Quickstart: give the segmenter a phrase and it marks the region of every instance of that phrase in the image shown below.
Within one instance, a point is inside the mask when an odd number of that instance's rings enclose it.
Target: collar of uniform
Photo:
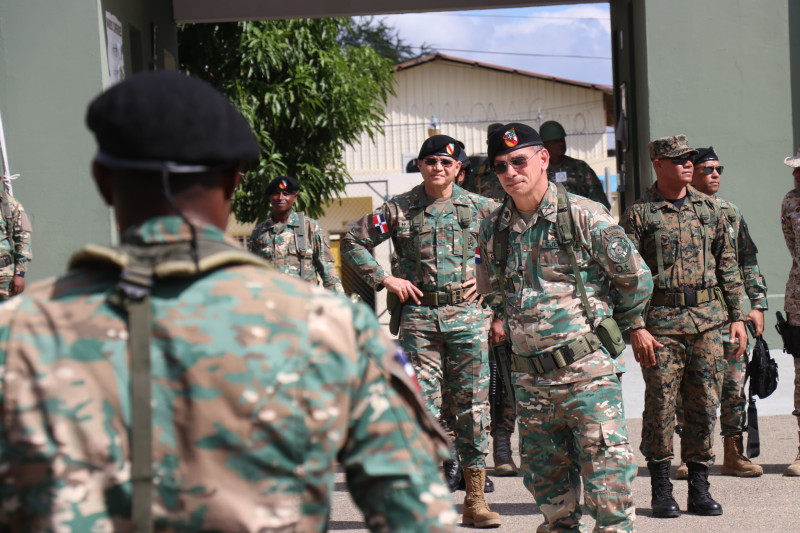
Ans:
[[[121,237],[122,242],[128,244],[162,244],[191,241],[192,235],[189,227],[179,216],[163,216],[150,218],[139,225],[129,228]],[[192,222],[196,229],[198,239],[228,242],[223,231],[212,225],[194,220]]]
[[[470,203],[467,192],[461,187],[455,184],[453,186],[453,191],[451,199],[454,205],[469,205]]]
[[[543,218],[555,224],[557,220],[557,191],[555,183],[549,182],[548,187],[537,209],[536,215],[533,219]],[[515,207],[512,209],[513,202],[501,209],[499,215],[501,217],[497,228],[501,230],[511,225],[514,212],[517,211]],[[521,226],[527,226],[523,221]]]
[[[675,211],[678,211],[672,202],[672,201],[665,199],[657,189],[657,181],[651,185],[649,192],[649,199],[650,209],[653,211],[664,209]],[[689,206],[694,202],[698,200],[698,196],[699,192],[690,185],[687,185],[687,191],[688,203],[686,200],[682,205],[682,207]]]

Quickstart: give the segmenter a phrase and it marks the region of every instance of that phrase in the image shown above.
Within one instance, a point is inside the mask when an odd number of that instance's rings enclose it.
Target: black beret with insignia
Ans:
[[[489,137],[488,144],[488,156],[490,164],[494,165],[494,158],[499,155],[514,151],[525,147],[543,145],[542,139],[534,128],[521,123],[509,123],[499,128]]]
[[[136,167],[138,163],[170,162],[186,165],[209,165],[214,166],[256,160],[260,154],[260,148],[246,120],[223,94],[206,82],[175,71],[155,71],[137,74],[113,86],[95,99],[89,106],[86,117],[86,123],[95,136],[98,144],[98,159],[111,165]]]
[[[459,152],[461,152],[461,148],[458,141],[451,137],[446,135],[433,135],[424,142],[419,152],[418,159],[422,159],[430,155],[448,156],[456,160],[459,160]]]
[[[266,195],[268,196],[278,191],[282,190],[288,193],[294,193],[300,190],[300,184],[296,179],[288,176],[282,176],[274,179],[269,183],[266,189]]]
[[[713,147],[713,146],[706,148],[697,148],[697,153],[693,156],[692,160],[693,164],[697,165],[697,164],[708,161],[720,161]]]

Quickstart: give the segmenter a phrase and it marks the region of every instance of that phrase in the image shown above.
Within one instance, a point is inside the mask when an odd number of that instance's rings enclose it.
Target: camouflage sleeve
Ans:
[[[583,180],[585,191],[584,196],[603,205],[608,209],[610,209],[610,204],[606,195],[603,189],[602,183],[592,168],[584,162],[584,180]]]
[[[505,320],[505,309],[503,297],[493,264],[494,256],[489,253],[490,241],[493,231],[493,221],[488,217],[482,221],[478,236],[478,245],[482,260],[480,264],[476,264],[476,284],[477,292],[483,296],[484,300],[494,313],[495,317]]]
[[[261,250],[258,249],[257,243],[258,237],[261,231],[261,224],[256,224],[256,225],[251,234],[248,240],[248,244],[247,246],[249,251],[257,255],[261,256]]]
[[[786,245],[793,260],[796,264],[800,264],[800,258],[798,255],[798,251],[795,246],[795,242],[793,218],[793,203],[788,193],[781,204],[781,225]]]
[[[743,277],[744,289],[750,301],[752,309],[768,310],[767,293],[767,286],[764,278],[760,271],[756,256],[758,251],[756,246],[749,233],[748,227],[743,217],[740,218],[738,237],[739,263]]]
[[[347,261],[371,287],[377,290],[382,289],[381,282],[391,275],[383,269],[371,252],[374,247],[387,240],[392,236],[395,230],[393,226],[396,219],[395,215],[396,205],[387,202],[375,211],[365,216],[346,234],[341,243],[341,252],[343,260]]]
[[[652,294],[653,288],[653,280],[650,270],[642,258],[633,242],[629,239],[622,227],[616,224],[608,212],[595,215],[591,230],[593,258],[603,269],[616,290],[613,292],[614,318],[622,330],[641,328],[645,326],[643,314]]]
[[[634,204],[626,209],[622,216],[619,224],[623,229],[629,239],[641,253],[641,243],[642,227],[635,208],[636,204]]]
[[[715,258],[717,282],[722,291],[730,321],[744,321],[743,301],[744,295],[742,278],[735,252],[727,235],[734,232],[726,217],[722,214],[718,205],[714,203],[708,207],[716,212],[716,218],[715,237],[711,245],[711,251]],[[711,227],[706,230],[711,232]]]
[[[317,273],[322,281],[322,285],[327,289],[340,294],[344,295],[345,293],[337,272],[333,255],[327,238],[322,229],[317,222],[311,219],[307,219],[308,223],[308,233],[312,235],[313,245],[313,262]]]
[[[359,351],[366,356],[367,362],[361,386],[355,392],[347,442],[339,457],[346,473],[348,489],[364,515],[367,526],[372,531],[412,532],[421,531],[444,532],[454,531],[457,517],[449,491],[441,479],[438,466],[447,455],[445,438],[425,408],[405,368],[411,368],[403,352],[382,333],[373,313],[362,304],[355,304],[353,317]]]
[[[27,215],[22,206],[19,202],[14,201],[13,217],[14,227],[14,251],[15,273],[25,273],[32,258],[31,241],[32,228]]]

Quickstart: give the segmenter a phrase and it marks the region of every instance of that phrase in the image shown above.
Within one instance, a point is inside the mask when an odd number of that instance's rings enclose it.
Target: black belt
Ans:
[[[709,302],[716,298],[721,300],[721,295],[717,286],[712,288],[702,289],[695,291],[672,292],[662,291],[654,291],[649,305],[657,306],[672,307],[688,307],[695,306]]]
[[[515,354],[511,359],[511,370],[517,372],[527,372],[539,374],[564,367],[583,357],[600,349],[602,344],[598,336],[594,332],[590,332],[585,335],[555,349],[530,356],[520,356]]]
[[[434,292],[427,292],[423,291],[423,296],[419,298],[421,305],[432,307],[438,307],[446,305],[457,305],[467,301],[464,296],[468,289],[461,288],[450,291]],[[413,303],[413,299],[406,303]]]

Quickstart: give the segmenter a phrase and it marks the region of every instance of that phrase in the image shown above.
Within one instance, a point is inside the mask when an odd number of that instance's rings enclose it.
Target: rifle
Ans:
[[[516,403],[515,398],[515,394],[511,377],[510,359],[511,351],[509,341],[492,344],[490,348],[490,365],[493,358],[496,366],[496,379],[501,382],[502,387],[497,387],[495,395],[496,404],[501,408],[506,398],[510,398],[512,405]]]

